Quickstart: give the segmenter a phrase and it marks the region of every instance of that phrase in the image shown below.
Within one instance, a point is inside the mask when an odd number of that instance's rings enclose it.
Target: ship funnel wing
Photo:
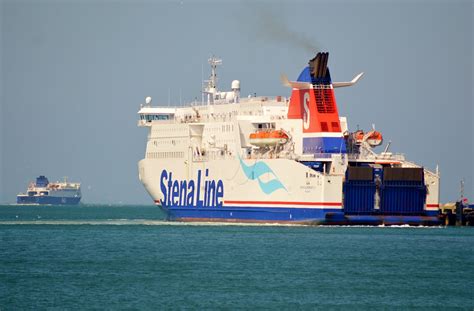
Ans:
[[[332,83],[334,88],[343,87],[351,86],[358,82],[363,75],[364,74],[363,72],[355,76],[353,80],[349,82],[334,82]]]
[[[280,78],[283,85],[289,87],[291,87],[297,89],[310,89],[312,88],[312,84],[307,82],[303,82],[289,81],[287,76],[285,74],[281,74]]]

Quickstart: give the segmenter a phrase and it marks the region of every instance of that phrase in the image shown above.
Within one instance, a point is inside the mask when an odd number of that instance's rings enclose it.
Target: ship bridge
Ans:
[[[164,107],[159,107],[143,106],[138,112],[139,116],[138,125],[142,127],[151,126],[152,121],[165,121],[174,120],[175,115],[176,111],[176,108]]]

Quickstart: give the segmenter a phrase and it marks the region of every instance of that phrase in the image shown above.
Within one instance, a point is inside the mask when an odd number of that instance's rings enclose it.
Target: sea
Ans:
[[[83,204],[75,207],[57,206],[24,206],[8,205],[0,206],[0,310],[167,310],[171,309],[198,310],[255,310],[261,309],[284,310],[368,310],[377,309],[474,310],[474,227],[339,227],[197,223],[169,222],[161,211],[155,206],[93,205]]]

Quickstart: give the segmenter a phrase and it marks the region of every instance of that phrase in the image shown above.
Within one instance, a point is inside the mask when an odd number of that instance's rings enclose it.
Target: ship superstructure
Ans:
[[[26,193],[21,193],[17,195],[17,204],[29,204],[52,205],[74,205],[79,203],[82,196],[81,194],[80,183],[69,183],[66,179],[62,182],[56,182],[52,183],[44,176],[42,175],[36,178],[36,182],[31,182],[28,187]]]
[[[171,220],[196,221],[269,222],[325,224],[438,224],[439,174],[407,161],[403,155],[390,153],[387,146],[383,152],[377,154],[373,149],[383,143],[382,134],[376,130],[349,132],[346,117],[339,116],[334,89],[354,85],[362,77],[362,73],[349,82],[333,82],[327,65],[329,53],[318,53],[303,70],[296,81],[290,81],[282,75],[282,82],[292,89],[290,98],[279,96],[240,96],[240,82],[234,79],[229,92],[218,91],[216,69],[222,60],[210,58],[211,76],[203,90],[203,100],[184,107],[153,107],[149,96],[139,111],[138,126],[149,128],[145,157],[139,163],[139,178],[157,205],[161,206]]]

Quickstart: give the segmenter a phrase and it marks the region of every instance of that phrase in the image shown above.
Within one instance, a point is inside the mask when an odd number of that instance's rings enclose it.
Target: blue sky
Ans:
[[[442,178],[441,201],[453,201],[459,197],[459,180],[465,179],[466,195],[473,200],[473,66],[473,4],[469,1],[270,1],[266,2],[234,1],[4,1],[0,5],[1,27],[1,154],[0,202],[14,202],[16,193],[23,191],[29,181],[42,173],[54,180],[67,176],[72,180],[82,182],[84,203],[152,203],[137,177],[137,163],[144,155],[146,131],[136,127],[137,111],[146,96],[152,96],[155,104],[167,105],[169,92],[173,103],[199,98],[203,64],[205,77],[208,73],[207,59],[213,54],[223,58],[223,66],[219,67],[220,89],[229,89],[232,79],[240,79],[243,94],[288,95],[291,91],[281,85],[279,77],[282,72],[294,79],[318,50],[330,52],[329,64],[333,81],[350,80],[357,72],[365,71],[365,76],[355,87],[336,90],[340,114],[348,117],[349,129],[369,129],[373,123],[383,134],[386,141],[392,141],[392,151],[405,153],[407,158],[432,169],[439,165]]]

